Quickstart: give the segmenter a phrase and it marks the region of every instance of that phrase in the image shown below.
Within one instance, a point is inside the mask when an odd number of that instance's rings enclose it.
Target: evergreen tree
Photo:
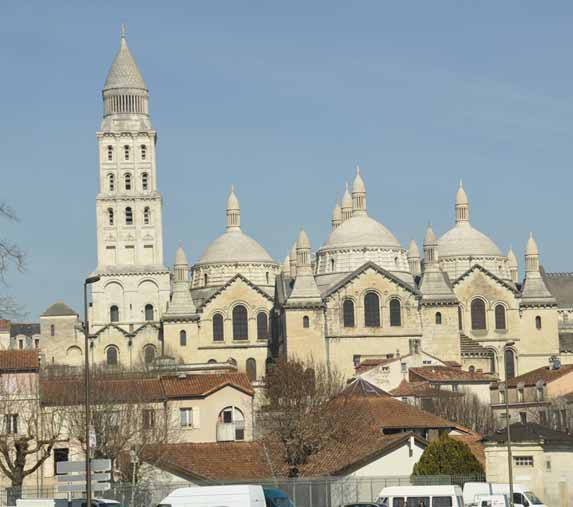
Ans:
[[[413,474],[417,476],[428,475],[458,475],[483,473],[483,468],[479,462],[472,453],[468,445],[463,442],[452,439],[446,436],[429,444],[425,450],[418,463],[415,465]]]

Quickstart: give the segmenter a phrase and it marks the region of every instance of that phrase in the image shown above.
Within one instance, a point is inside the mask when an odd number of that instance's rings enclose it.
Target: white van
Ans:
[[[175,490],[162,500],[157,507],[266,507],[265,498],[262,486],[258,485],[229,485],[225,486],[203,486],[180,488]]]
[[[509,507],[509,503],[508,496],[499,494],[500,495],[493,495],[477,496],[476,498],[475,507]]]
[[[479,496],[500,494],[509,495],[510,489],[508,483],[468,482],[464,484],[463,493],[464,504],[468,505],[476,503],[476,497]],[[541,507],[545,507],[544,503],[531,491],[527,489],[524,485],[518,484],[513,484],[513,502],[515,507],[529,507],[534,506]]]
[[[387,487],[383,488],[377,501],[378,504],[385,507],[464,507],[461,488],[458,486],[446,485],[440,486],[403,486]]]

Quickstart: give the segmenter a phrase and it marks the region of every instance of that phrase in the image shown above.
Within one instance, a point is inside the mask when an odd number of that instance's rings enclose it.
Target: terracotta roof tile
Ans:
[[[547,366],[541,367],[511,379],[507,382],[509,387],[515,387],[522,382],[526,386],[535,386],[540,381],[547,383],[573,372],[573,364],[568,365],[561,365],[561,367],[557,369],[551,369]]]
[[[37,350],[0,350],[0,371],[35,371],[39,370],[40,362],[39,354]]]
[[[362,361],[356,366],[355,370],[357,374],[363,373],[370,370],[370,369],[392,363],[401,359],[400,357],[393,357],[391,358],[376,358],[366,359]]]
[[[161,381],[165,394],[168,398],[191,397],[205,396],[226,386],[232,386],[248,394],[253,395],[254,393],[252,386],[246,374],[235,372],[236,373],[202,374],[188,375],[184,377],[163,377]]]
[[[429,381],[409,382],[403,380],[399,386],[390,391],[390,394],[395,397],[410,397],[429,398],[451,396],[449,397],[463,396],[463,393],[458,393],[443,389],[439,389],[431,386]]]
[[[477,371],[472,372],[462,370],[461,368],[446,366],[430,366],[414,367],[409,369],[409,376],[411,381],[416,381],[425,380],[435,382],[443,381],[456,382],[492,382],[497,380],[497,376]]]

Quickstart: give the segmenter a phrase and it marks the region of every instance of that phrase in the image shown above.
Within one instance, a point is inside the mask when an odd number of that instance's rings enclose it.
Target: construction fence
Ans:
[[[303,479],[275,479],[247,481],[251,484],[259,484],[266,487],[278,488],[285,491],[296,507],[340,507],[346,504],[360,502],[375,502],[384,487],[416,484],[439,485],[462,485],[468,481],[486,481],[483,475],[471,476],[435,476],[415,477],[359,477],[355,476]],[[114,483],[109,491],[98,493],[96,497],[116,500],[124,507],[155,507],[175,489],[198,485],[188,482],[147,482],[134,485],[127,483]],[[57,493],[55,486],[48,488],[24,488],[15,492],[9,488],[0,492],[0,507],[14,506],[16,498],[66,498],[65,494]],[[211,481],[200,485],[214,485],[239,484],[239,482]]]

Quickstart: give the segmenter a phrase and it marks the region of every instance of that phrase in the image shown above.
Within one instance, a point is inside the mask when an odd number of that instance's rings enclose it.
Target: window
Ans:
[[[192,408],[180,408],[180,427],[185,428],[192,428],[193,426],[193,415]]]
[[[208,284],[208,275],[206,272],[203,277],[204,278],[203,282],[204,280],[204,286],[206,287]]]
[[[187,335],[185,330],[181,330],[179,334],[180,347],[181,346],[186,346],[187,344]]]
[[[55,325],[53,324],[51,325],[50,326],[50,336],[55,336]]]
[[[432,507],[452,507],[452,497],[448,496],[436,496],[432,497]]]
[[[24,347],[24,343],[23,339],[20,339],[19,342],[19,349],[23,349]]]
[[[309,328],[310,326],[310,321],[308,316],[303,316],[303,328]]]
[[[436,312],[435,317],[435,324],[437,325],[441,325],[442,323],[442,316],[441,312]]]
[[[270,279],[269,272],[266,272],[265,274],[266,284],[269,285],[270,283]]]
[[[108,177],[108,189],[111,193],[112,192],[115,190],[115,178],[113,174],[109,174]]]
[[[109,145],[107,147],[107,159],[108,161],[112,161],[113,159],[113,146]]]
[[[544,391],[543,386],[537,386],[536,389],[536,400],[539,401],[543,401],[544,397]]]
[[[483,300],[479,299],[474,299],[471,304],[471,321],[473,330],[486,330],[486,313],[485,304]]]
[[[17,434],[18,432],[18,414],[5,414],[4,419],[5,429],[5,433],[8,434]]]
[[[227,362],[228,363],[232,365],[237,366],[237,361],[233,358],[232,357],[228,359]]]
[[[545,410],[541,410],[539,413],[539,424],[544,425],[544,426],[547,425],[547,413]]]
[[[38,349],[40,348],[40,341],[39,339],[35,339],[34,342],[35,348]]]
[[[150,208],[145,206],[143,216],[145,225],[149,225],[150,223]]]
[[[463,323],[462,308],[458,306],[458,324],[459,330],[463,330]]]
[[[518,402],[523,402],[524,400],[524,388],[522,387],[518,387],[517,394],[517,398]]]
[[[118,306],[114,305],[110,307],[110,322],[118,322],[119,320],[119,311]]]
[[[248,318],[247,309],[242,305],[238,305],[234,307],[232,315],[233,315],[233,340],[244,340],[248,339]]]
[[[219,423],[226,424],[234,424],[235,428],[235,440],[240,441],[244,440],[245,436],[244,431],[245,426],[243,413],[239,409],[235,407],[226,407],[220,412],[219,417]]]
[[[224,335],[223,316],[220,314],[215,314],[213,317],[213,341],[224,341]]]
[[[117,366],[118,364],[118,350],[115,346],[110,346],[106,351],[106,362],[108,366]]]
[[[142,190],[146,191],[148,188],[149,182],[148,173],[142,173],[141,179],[142,181]]]
[[[403,362],[401,362],[401,372],[402,374],[406,374],[408,371],[407,363]]]
[[[246,373],[248,378],[251,382],[256,380],[257,376],[256,365],[256,360],[253,358],[248,358],[246,362]]]
[[[125,174],[124,178],[125,184],[125,189],[126,191],[130,191],[131,189],[131,176],[128,172],[128,174]]]
[[[406,507],[430,507],[430,498],[428,497],[407,497],[406,500]]]
[[[349,299],[345,299],[343,303],[343,323],[344,327],[355,327],[354,308],[354,302]]]
[[[54,475],[59,475],[58,471],[57,470],[57,464],[61,462],[67,462],[69,459],[69,449],[67,448],[62,448],[58,449],[54,449]]]
[[[132,208],[130,207],[126,207],[125,210],[125,221],[126,225],[133,225],[133,217]]]
[[[550,472],[551,470],[551,461],[549,457],[547,459],[546,457],[545,466],[546,471]]]
[[[147,147],[146,145],[142,145],[141,144],[140,149],[141,160],[146,160],[147,156]]]
[[[145,310],[145,320],[148,321],[153,321],[154,319],[154,309],[153,305],[149,304],[148,303],[145,307],[144,312]]]
[[[257,316],[257,340],[268,340],[268,320],[266,312],[259,312]]]
[[[364,304],[365,326],[368,327],[380,327],[380,309],[379,298],[376,293],[371,292],[365,295]]]
[[[335,261],[334,259],[330,259],[330,271],[333,272],[335,271]]]
[[[499,304],[495,307],[495,326],[496,330],[505,330],[506,328],[506,313],[505,308],[503,305]]]
[[[527,413],[525,412],[520,412],[519,415],[520,419],[520,423],[522,424],[526,424],[527,422]]]
[[[511,378],[515,377],[515,358],[514,353],[512,349],[506,348],[505,351],[505,362],[506,378]]]
[[[144,360],[145,364],[149,365],[150,364],[155,360],[156,350],[154,346],[152,345],[147,345],[144,349]]]
[[[453,385],[452,383],[452,392],[459,392],[459,385],[454,383]]]
[[[154,410],[150,409],[144,409],[142,413],[142,418],[143,428],[146,429],[150,429],[154,428],[155,424],[155,414]]]
[[[490,355],[489,359],[490,365],[490,373],[495,373],[497,368],[497,360],[496,355],[494,350],[491,350],[489,351]]]
[[[124,145],[124,158],[125,160],[129,160],[130,156],[130,149],[129,145]]]
[[[505,403],[506,399],[506,391],[505,386],[500,386],[499,391],[500,404],[501,403]]]
[[[516,466],[529,467],[533,467],[534,463],[533,456],[515,456],[513,457],[514,461],[514,465]]]
[[[392,507],[404,507],[405,505],[405,503],[404,498],[398,497],[394,497],[392,501]]]
[[[389,304],[390,316],[390,326],[397,327],[401,326],[401,305],[399,299],[392,299]]]
[[[536,316],[535,319],[535,326],[538,330],[542,328],[541,316]]]

